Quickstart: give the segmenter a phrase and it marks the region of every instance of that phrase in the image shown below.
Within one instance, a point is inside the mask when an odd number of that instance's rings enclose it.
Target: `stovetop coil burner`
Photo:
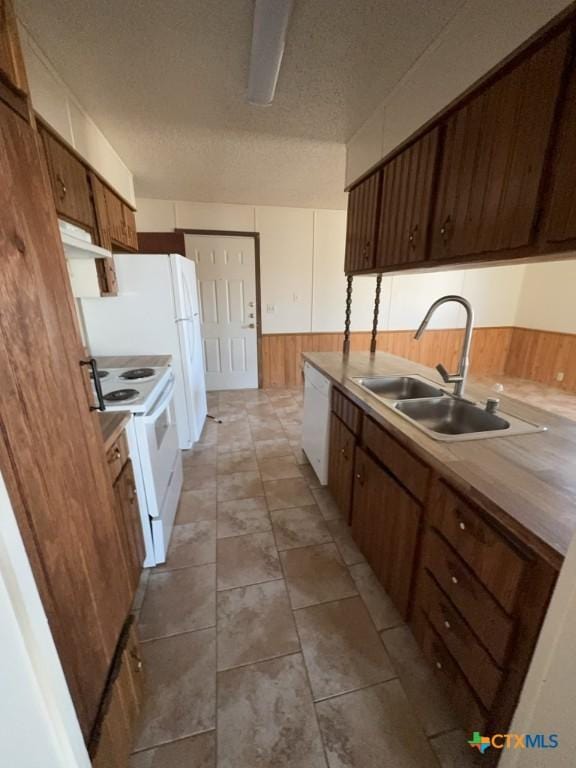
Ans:
[[[135,369],[128,370],[121,374],[120,378],[127,380],[137,380],[146,379],[152,377],[155,373],[154,369],[150,368],[137,368]]]
[[[111,402],[123,402],[134,399],[140,395],[139,391],[135,389],[128,388],[126,389],[121,389],[112,391],[104,395],[104,400]]]

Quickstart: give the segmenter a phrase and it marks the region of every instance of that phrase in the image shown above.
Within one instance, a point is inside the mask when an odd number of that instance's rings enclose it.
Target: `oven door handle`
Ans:
[[[153,411],[144,415],[144,421],[147,423],[151,423],[157,420],[157,419],[166,408],[172,398],[175,387],[175,381],[173,377],[167,385],[161,397]]]
[[[96,359],[92,357],[88,359],[80,361],[80,366],[86,366],[90,367],[92,374],[92,378],[96,395],[98,402],[98,406],[90,405],[90,411],[97,411],[104,412],[106,409],[106,404],[103,395],[99,373]]]

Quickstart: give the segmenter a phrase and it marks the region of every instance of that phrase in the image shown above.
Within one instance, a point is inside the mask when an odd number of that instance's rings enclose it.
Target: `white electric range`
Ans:
[[[100,367],[99,376],[105,408],[110,411],[129,410],[133,416],[127,428],[128,443],[133,464],[146,552],[145,567],[150,567],[165,561],[183,481],[181,452],[179,446],[174,404],[174,373],[170,367],[155,367],[131,369]]]

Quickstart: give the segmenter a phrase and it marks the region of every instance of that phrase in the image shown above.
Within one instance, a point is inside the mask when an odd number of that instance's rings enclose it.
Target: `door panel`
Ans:
[[[354,451],[356,440],[354,435],[335,414],[331,412],[330,431],[328,486],[336,504],[346,520],[350,520],[354,469]]]
[[[258,387],[258,352],[256,271],[254,239],[247,237],[208,236],[186,235],[186,254],[195,262],[199,291],[200,311],[207,390],[219,390]]]
[[[576,185],[575,181],[576,157],[576,59],[571,61],[569,82],[564,100],[559,132],[553,156],[552,181],[552,192],[549,200],[543,235],[543,242],[551,246],[561,243],[572,244],[576,243]]]
[[[348,203],[347,224],[345,254],[345,273],[351,273],[369,270],[374,267],[376,250],[376,245],[382,178],[381,171],[377,171],[351,190],[349,194]]]
[[[439,129],[435,128],[425,135],[383,167],[382,196],[382,208],[380,220],[378,248],[376,255],[376,267],[382,267],[423,262],[427,254],[427,242],[439,142]]]
[[[5,478],[84,735],[89,736],[116,644],[130,606],[130,592],[114,509],[114,498],[107,470],[104,447],[97,417],[90,413],[85,381],[79,363],[83,353],[51,193],[44,175],[37,134],[12,111],[0,103],[0,256],[3,264],[0,281],[0,468]]]
[[[58,141],[45,129],[40,129],[45,149],[50,175],[55,205],[59,215],[92,231],[95,231],[95,217],[90,192],[87,169],[65,146]]]
[[[403,617],[407,618],[413,574],[413,570],[421,513],[421,508],[403,488],[361,449],[355,448],[355,472],[353,498],[352,527],[353,536],[382,584]]]
[[[432,230],[432,258],[441,260],[457,258],[487,252],[509,251],[530,245],[533,240],[539,203],[540,186],[568,44],[568,33],[564,32],[473,98],[447,120],[437,205]]]

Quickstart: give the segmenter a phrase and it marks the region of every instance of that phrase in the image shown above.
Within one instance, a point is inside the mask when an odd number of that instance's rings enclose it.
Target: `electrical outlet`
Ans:
[[[274,314],[276,309],[274,304],[267,304],[266,307],[266,313],[269,314]]]
[[[565,376],[564,372],[558,372],[556,375],[556,380],[557,382],[561,382],[564,381]]]

